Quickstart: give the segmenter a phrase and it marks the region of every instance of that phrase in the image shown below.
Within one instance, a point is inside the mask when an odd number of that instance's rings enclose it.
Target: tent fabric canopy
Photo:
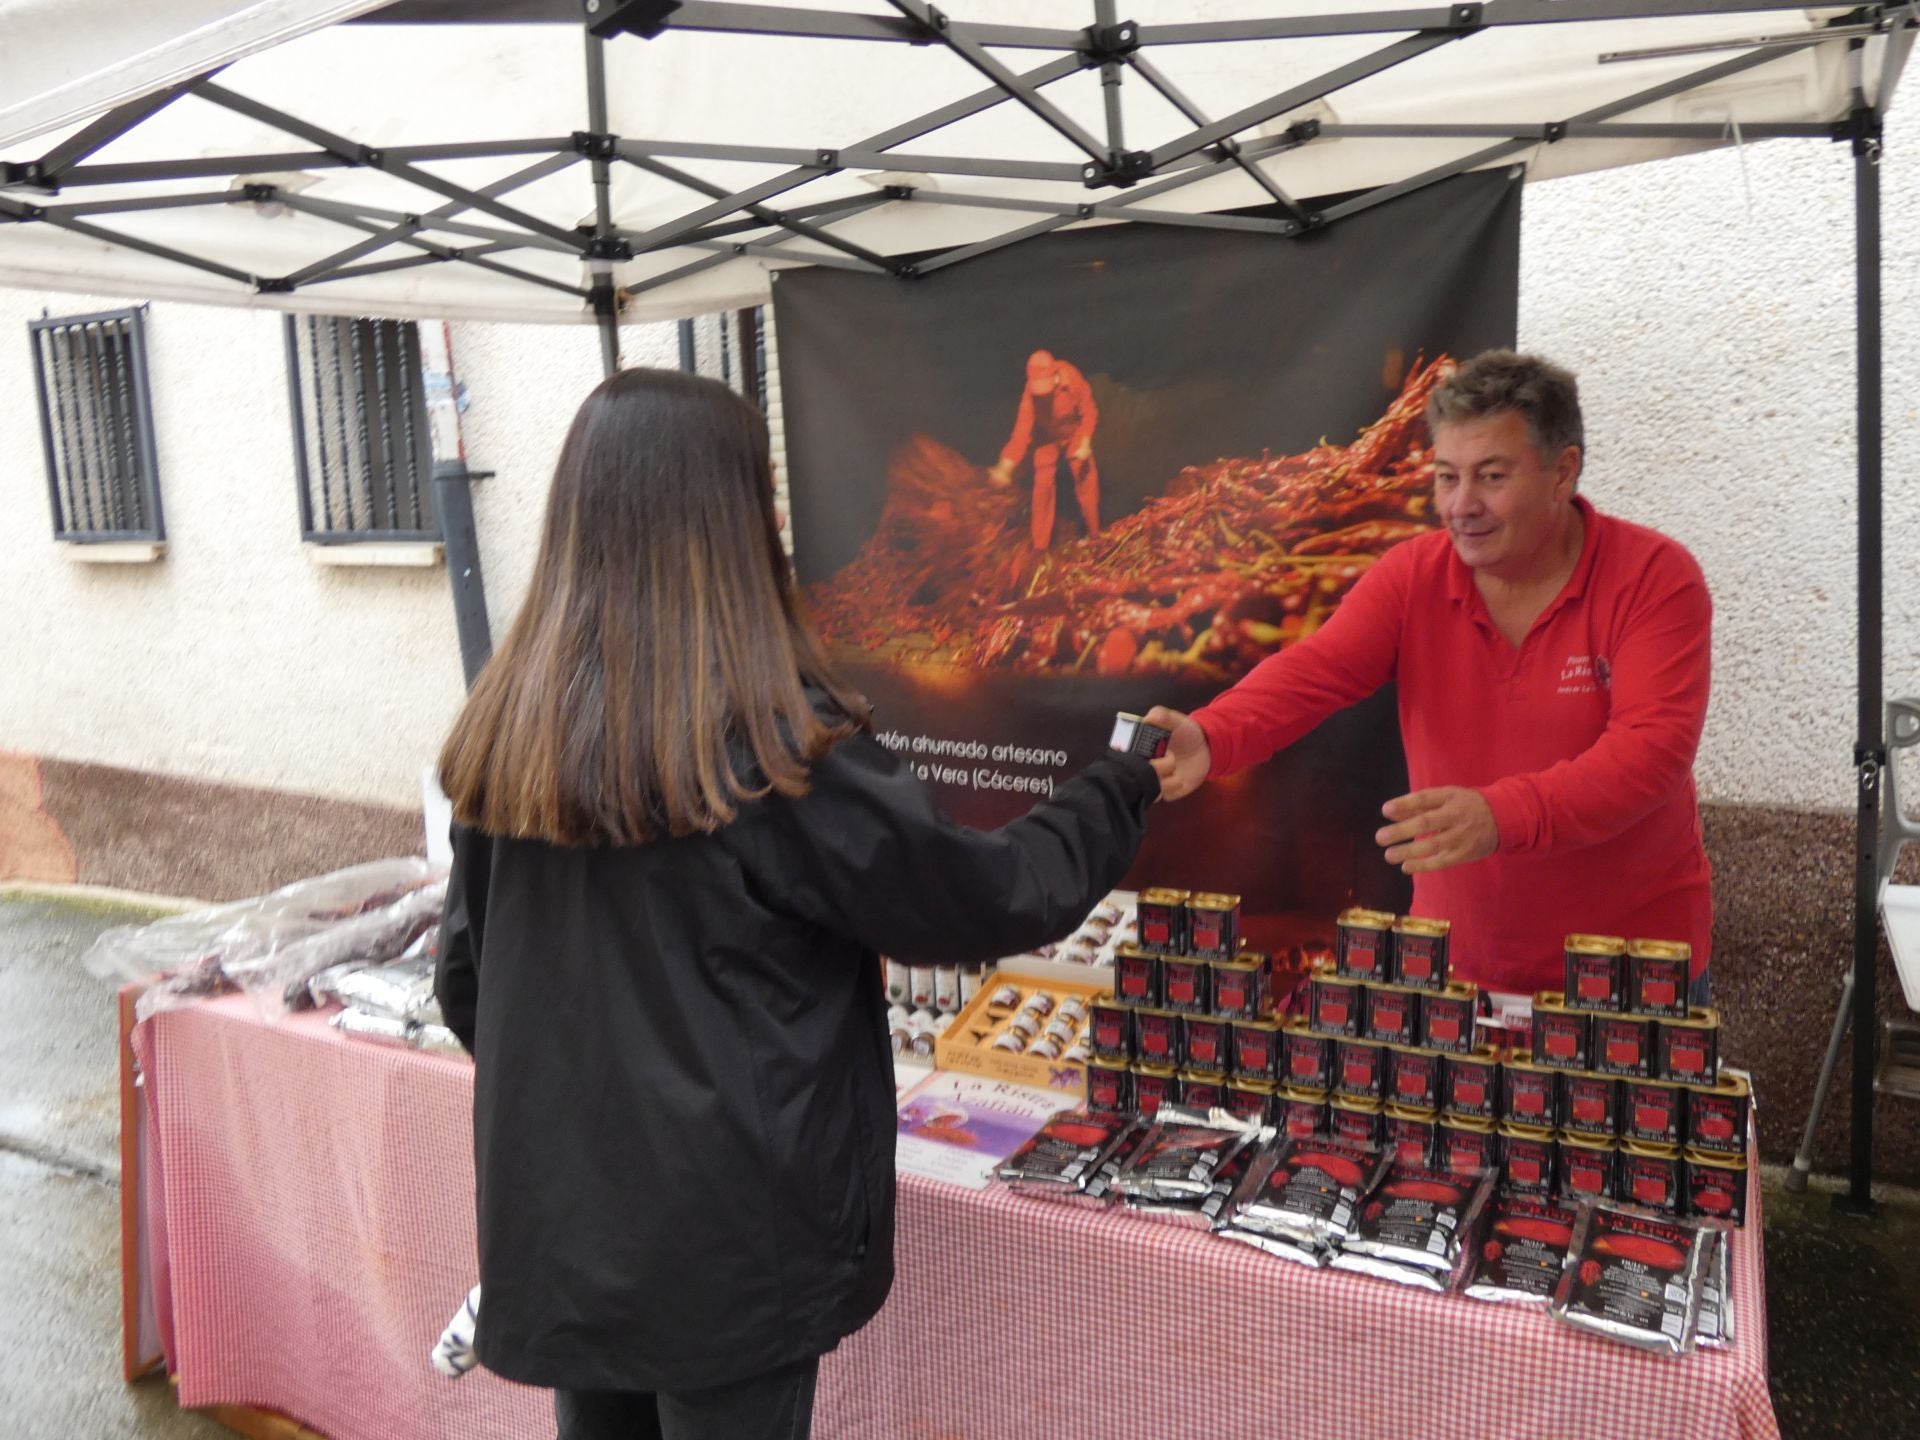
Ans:
[[[800,263],[925,273],[1034,233],[1126,219],[1298,233],[1450,172],[1518,163],[1535,180],[1776,135],[1826,135],[1864,105],[1883,109],[1914,34],[1907,6],[1805,9],[1776,0],[1514,0],[1386,11],[1374,0],[1144,0],[1118,17],[1110,0],[1047,4],[976,0],[951,21],[917,0],[837,10],[716,0],[673,7],[657,37],[585,38],[585,7],[565,0],[413,0],[381,10],[363,0],[169,0],[131,9],[94,0],[0,0],[0,96],[0,284],[338,313],[590,323],[594,280],[611,277],[623,319],[668,319],[764,300],[770,270]]]

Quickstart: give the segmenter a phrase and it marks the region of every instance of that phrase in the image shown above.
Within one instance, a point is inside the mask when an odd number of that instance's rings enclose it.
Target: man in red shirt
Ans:
[[[1045,551],[1050,545],[1055,519],[1055,490],[1058,465],[1064,456],[1072,476],[1075,494],[1088,535],[1098,536],[1099,476],[1092,445],[1098,414],[1090,386],[1078,368],[1042,349],[1029,356],[1026,382],[1011,436],[988,475],[992,485],[1007,487],[1018,464],[1032,451],[1034,484],[1031,509],[1031,531],[1034,550]]]
[[[1435,507],[1445,530],[1402,543],[1377,561],[1318,632],[1268,659],[1192,718],[1162,708],[1146,718],[1175,732],[1161,769],[1165,799],[1259,762],[1393,679],[1413,792],[1389,802],[1376,840],[1415,882],[1414,912],[1453,921],[1453,960],[1462,975],[1495,990],[1522,993],[1561,987],[1563,937],[1577,931],[1690,942],[1697,992],[1710,958],[1711,890],[1691,770],[1709,699],[1711,604],[1700,568],[1682,545],[1649,529],[1599,514],[1577,491],[1584,439],[1574,376],[1535,357],[1490,351],[1465,364],[1436,391],[1427,409],[1435,460]]]

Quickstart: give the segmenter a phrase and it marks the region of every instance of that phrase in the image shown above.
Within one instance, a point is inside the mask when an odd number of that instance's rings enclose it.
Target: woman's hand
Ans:
[[[1387,802],[1382,813],[1396,823],[1377,830],[1376,842],[1385,848],[1385,859],[1408,875],[1434,871],[1487,858],[1498,849],[1498,829],[1489,804],[1480,791],[1458,787],[1441,787],[1414,792]]]
[[[1161,780],[1161,800],[1176,801],[1194,792],[1206,781],[1211,767],[1210,747],[1204,731],[1195,721],[1183,713],[1156,706],[1143,717],[1146,723],[1168,730],[1171,736],[1166,755],[1150,762]]]

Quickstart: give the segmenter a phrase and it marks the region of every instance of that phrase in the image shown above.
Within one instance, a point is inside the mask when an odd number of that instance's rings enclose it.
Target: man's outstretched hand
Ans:
[[[1006,488],[1011,485],[1013,466],[1008,462],[997,462],[987,470],[987,478],[989,485],[997,489]]]
[[[1487,858],[1498,849],[1498,829],[1488,801],[1476,790],[1458,787],[1440,787],[1414,792],[1387,802],[1382,813],[1394,823],[1377,830],[1376,842],[1385,848],[1385,859],[1410,875],[1434,871]]]
[[[1183,713],[1156,706],[1142,717],[1147,723],[1168,730],[1171,735],[1167,755],[1150,762],[1161,779],[1161,800],[1176,801],[1194,792],[1206,781],[1211,767],[1210,747],[1204,732],[1196,722]]]

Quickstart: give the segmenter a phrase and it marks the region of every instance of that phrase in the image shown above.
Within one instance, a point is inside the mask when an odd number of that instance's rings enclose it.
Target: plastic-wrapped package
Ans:
[[[1620,1207],[1588,1203],[1576,1225],[1570,1254],[1549,1309],[1562,1322],[1643,1349],[1670,1355],[1685,1355],[1695,1349],[1698,1317],[1713,1232],[1677,1219]]]
[[[433,994],[434,966],[431,960],[417,959],[367,966],[339,978],[333,987],[334,996],[350,1008],[370,1014],[403,1021],[441,1023],[442,1019]]]
[[[452,1030],[440,1023],[420,1023],[413,1026],[408,1037],[409,1044],[414,1048],[433,1053],[465,1057],[468,1053]]]
[[[344,1034],[358,1038],[403,1046],[409,1043],[410,1022],[351,1009],[346,1009],[334,1015],[330,1023]]]

